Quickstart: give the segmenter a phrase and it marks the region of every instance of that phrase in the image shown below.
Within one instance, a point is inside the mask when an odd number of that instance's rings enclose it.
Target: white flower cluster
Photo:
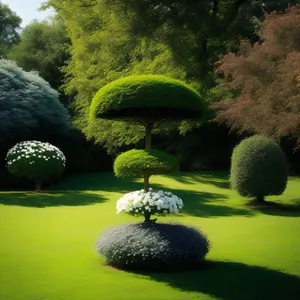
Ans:
[[[24,141],[17,144],[12,148],[8,152],[6,158],[8,166],[20,160],[28,159],[29,164],[35,164],[37,161],[42,159],[46,161],[56,159],[62,162],[65,167],[66,159],[64,155],[61,150],[54,146],[46,142],[34,141]]]
[[[174,214],[178,213],[183,206],[183,202],[180,198],[173,194],[169,192],[161,190],[157,191],[150,188],[148,192],[141,190],[128,193],[118,200],[116,205],[117,213],[126,213],[134,215],[143,215],[145,211],[150,213],[151,215],[156,213],[161,215],[170,214]]]

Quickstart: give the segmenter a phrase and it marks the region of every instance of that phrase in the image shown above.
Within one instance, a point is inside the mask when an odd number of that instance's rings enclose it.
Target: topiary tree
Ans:
[[[198,93],[182,82],[160,75],[142,75],[140,76],[131,76],[119,79],[108,84],[98,91],[92,101],[90,109],[90,123],[99,118],[127,121],[132,124],[138,124],[144,126],[146,141],[145,150],[131,150],[120,155],[116,160],[114,166],[114,171],[117,176],[125,176],[142,175],[144,179],[144,192],[149,193],[149,179],[151,175],[174,171],[178,169],[178,163],[175,157],[157,150],[151,150],[151,136],[152,130],[160,125],[164,122],[173,121],[180,121],[184,119],[200,119],[204,117],[206,112],[206,105],[204,100]],[[145,222],[150,222],[151,211],[144,212]]]
[[[257,203],[264,203],[265,196],[272,195],[279,195],[283,193],[286,187],[288,176],[288,167],[285,155],[279,145],[274,141],[268,138],[261,136],[253,136],[242,141],[234,150],[232,155],[230,181],[232,186],[241,196],[248,197],[254,197]]]
[[[203,98],[194,90],[179,80],[175,80],[161,75],[141,75],[139,76],[130,76],[116,80],[106,85],[98,91],[92,101],[90,109],[90,119],[100,118],[127,121],[131,123],[141,125],[145,127],[146,144],[145,149],[151,149],[151,134],[152,130],[163,122],[172,120],[195,119],[200,119],[204,117],[206,112],[206,104]]]
[[[56,147],[48,143],[44,143],[39,141],[25,141],[17,144],[9,150],[6,157],[7,167],[10,173],[17,176],[33,180],[36,186],[36,191],[40,191],[43,182],[59,177],[64,172],[66,160],[64,154]]]

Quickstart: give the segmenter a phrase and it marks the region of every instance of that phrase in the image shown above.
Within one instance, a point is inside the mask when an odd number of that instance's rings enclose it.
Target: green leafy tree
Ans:
[[[182,82],[159,75],[143,75],[139,76],[131,76],[119,79],[108,84],[100,89],[93,98],[90,110],[90,116],[89,120],[91,124],[99,118],[114,120],[123,120],[131,124],[138,124],[144,127],[146,141],[145,150],[132,150],[124,153],[117,157],[114,166],[116,176],[123,176],[142,175],[144,179],[144,188],[145,192],[149,192],[149,179],[151,175],[173,171],[178,169],[178,163],[175,158],[163,152],[151,149],[152,134],[152,130],[169,121],[195,118],[198,119],[204,118],[206,111],[206,105],[204,100],[197,92],[186,85]],[[150,222],[151,212],[144,211],[145,222]]]
[[[281,195],[285,190],[288,178],[288,168],[286,158],[284,153],[278,144],[274,141],[268,138],[261,136],[253,136],[242,141],[234,150],[232,156],[231,172],[230,177],[232,187],[242,196],[247,197],[254,197],[256,201],[261,204],[264,203],[265,196],[274,195]]]
[[[262,1],[244,0],[213,0],[199,1],[183,0],[178,1],[162,0],[148,0],[142,1],[128,0],[114,0],[110,1],[100,0],[68,0],[64,1],[54,0],[49,0],[48,4],[54,7],[65,23],[72,43],[71,52],[72,57],[65,69],[68,80],[65,85],[66,93],[77,96],[74,105],[77,114],[75,122],[75,126],[83,130],[87,125],[86,118],[87,111],[94,93],[107,83],[124,76],[146,74],[161,74],[187,82],[204,96],[215,83],[216,76],[213,72],[214,66],[220,55],[228,52],[237,50],[241,39],[249,39],[253,42],[257,40],[257,33],[265,11],[282,10],[297,0]],[[99,134],[94,138],[110,151],[119,146],[134,143],[141,139],[141,128],[112,121],[100,120],[96,126]],[[106,135],[106,129],[112,129],[113,135]],[[127,135],[118,139],[125,130]],[[215,99],[212,94],[211,99]]]
[[[57,90],[62,86],[64,79],[64,75],[61,69],[66,63],[70,56],[69,53],[70,41],[67,35],[65,26],[63,21],[55,17],[50,23],[45,21],[41,22],[35,21],[27,26],[22,32],[20,38],[20,43],[13,47],[8,54],[8,58],[14,61],[22,68],[26,71],[38,71],[39,75],[47,81],[53,88]],[[67,97],[61,97],[61,101],[67,102]]]
[[[19,35],[18,30],[20,29],[20,25],[22,20],[17,14],[10,9],[8,5],[3,3],[0,0],[0,58],[5,58],[10,48],[15,44],[19,42]]]

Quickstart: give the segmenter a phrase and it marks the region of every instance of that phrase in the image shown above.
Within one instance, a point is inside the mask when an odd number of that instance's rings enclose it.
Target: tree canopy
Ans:
[[[261,29],[260,41],[252,47],[249,41],[242,43],[239,54],[229,53],[223,57],[218,70],[224,74],[225,79],[221,88],[224,97],[222,101],[214,105],[217,112],[217,121],[226,123],[234,130],[241,132],[252,132],[265,135],[277,139],[286,136],[293,136],[300,138],[300,23],[300,5],[287,9],[285,13],[272,13],[266,16]]]
[[[57,18],[50,22],[42,21],[35,21],[29,24],[21,33],[20,38],[20,42],[12,48],[8,55],[8,58],[14,61],[22,68],[26,71],[38,71],[39,75],[45,79],[54,89],[58,89],[63,83],[63,79],[64,75],[61,69],[69,58],[69,54],[68,51],[70,46],[70,42],[67,36],[66,29],[63,21]]]
[[[15,44],[20,41],[19,40],[19,35],[18,30],[20,29],[20,25],[22,20],[17,14],[10,9],[8,5],[3,3],[0,0],[0,58],[5,58],[9,49]]]
[[[164,0],[148,0],[142,1],[126,0],[82,0],[49,0],[48,4],[55,8],[58,14],[65,22],[68,34],[72,42],[71,51],[71,59],[65,69],[68,80],[65,85],[65,91],[76,98],[74,105],[77,114],[74,124],[82,130],[87,127],[86,114],[94,94],[102,87],[108,83],[119,78],[130,75],[153,74],[160,74],[184,81],[189,84],[209,100],[216,99],[209,92],[216,84],[215,80],[216,76],[213,71],[220,54],[224,54],[230,51],[237,51],[241,39],[250,39],[252,43],[258,39],[257,34],[265,11],[271,11],[275,9],[283,10],[290,4],[298,4],[299,0],[258,1],[246,0],[236,0],[232,1],[222,0],[199,0],[195,1],[187,0],[174,1]],[[125,144],[135,143],[140,137],[138,127],[126,128],[126,138],[121,140],[116,137],[124,132],[127,125],[100,119],[96,125],[98,133],[96,140],[110,149]],[[103,132],[108,128],[115,133],[115,139]]]
[[[99,117],[101,118],[127,120],[135,121],[139,124],[143,124],[146,122],[158,122],[163,120],[186,119],[193,118],[200,119],[204,117],[206,110],[206,105],[204,99],[195,91],[182,82],[160,75],[141,75],[139,76],[130,76],[113,81],[99,90],[93,99],[90,110],[90,114],[91,118]]]
[[[7,145],[11,146],[20,141],[35,138],[42,138],[43,140],[47,137],[60,133],[65,132],[69,129],[69,116],[67,111],[59,101],[57,92],[51,88],[49,84],[36,74],[31,72],[26,72],[20,68],[14,63],[8,60],[1,59],[0,62],[0,118],[1,122],[0,133],[0,142],[1,146]]]

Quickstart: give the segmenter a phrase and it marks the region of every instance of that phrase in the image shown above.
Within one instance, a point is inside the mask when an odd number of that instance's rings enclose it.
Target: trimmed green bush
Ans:
[[[15,176],[32,180],[36,183],[36,190],[40,190],[43,182],[57,178],[64,172],[66,160],[64,154],[56,147],[48,143],[44,143],[39,141],[25,141],[17,144],[7,152],[6,160],[8,171]]]
[[[160,75],[142,75],[138,76],[131,76],[119,79],[108,84],[99,90],[94,97],[90,109],[90,119],[98,118],[102,118],[126,120],[143,120],[152,121],[164,119],[169,119],[202,118],[206,109],[206,104],[203,98],[194,90],[182,82]]]
[[[242,141],[234,150],[232,156],[231,169],[231,173],[230,177],[232,188],[238,192],[241,196],[248,197],[254,197],[259,201],[264,201],[265,196],[282,194],[285,190],[288,178],[288,168],[286,158],[284,153],[278,144],[274,141],[268,138],[261,136],[253,136]]]
[[[179,224],[162,224],[137,223],[121,225],[108,229],[99,236],[96,246],[96,251],[105,257],[108,264],[123,269],[147,271],[166,271],[183,269],[195,266],[204,259],[210,248],[210,244],[206,237],[202,232],[195,228]]]
[[[157,150],[153,149],[149,150],[138,150],[135,149],[128,151],[121,154],[117,157],[114,163],[114,172],[117,177],[123,177],[138,176],[147,174],[149,175],[160,174],[170,172],[178,171],[179,167],[178,160],[173,156],[164,152]]]

